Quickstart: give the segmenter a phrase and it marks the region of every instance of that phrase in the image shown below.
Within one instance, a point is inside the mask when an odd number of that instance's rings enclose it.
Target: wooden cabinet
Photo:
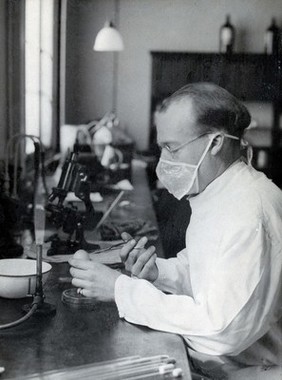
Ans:
[[[213,82],[225,88],[234,95],[243,101],[258,102],[267,102],[271,103],[272,114],[271,145],[268,149],[269,158],[267,170],[267,174],[274,179],[278,183],[282,185],[282,180],[273,177],[282,176],[282,165],[280,166],[280,142],[281,134],[279,126],[282,104],[282,58],[279,56],[271,56],[263,54],[237,54],[227,55],[215,53],[160,52],[151,52],[152,62],[151,114],[152,116],[156,106],[161,100],[170,95],[175,91],[186,84],[196,82]],[[151,139],[150,143],[154,146],[155,138],[155,132],[152,118]]]
[[[215,83],[225,88],[241,100],[258,101],[273,101],[277,99],[282,95],[280,91],[280,68],[278,59],[274,57],[260,54],[234,54],[227,56],[221,54],[205,53],[166,53],[152,52],[153,63],[152,70],[152,97],[157,100],[158,98],[167,96],[187,83],[206,81]]]

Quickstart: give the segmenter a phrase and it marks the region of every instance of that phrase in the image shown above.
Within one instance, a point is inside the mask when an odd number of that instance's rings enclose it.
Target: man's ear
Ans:
[[[217,134],[213,139],[211,151],[211,154],[214,155],[218,154],[222,148],[223,147],[224,139],[224,135],[222,134]]]

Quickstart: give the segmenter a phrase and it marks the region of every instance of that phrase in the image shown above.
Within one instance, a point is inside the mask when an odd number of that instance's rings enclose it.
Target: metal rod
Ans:
[[[46,216],[45,207],[45,201],[44,190],[42,180],[40,177],[37,180],[37,185],[34,202],[34,229],[36,249],[36,262],[37,266],[36,275],[36,284],[35,295],[39,296],[43,298],[42,272],[42,265],[43,249],[45,229],[45,220]]]
[[[118,203],[123,195],[124,194],[124,190],[122,190],[115,199],[110,206],[98,223],[95,227],[94,231],[95,230],[96,230],[102,225],[113,209]]]
[[[41,244],[36,246],[37,248],[37,252],[36,263],[37,267],[36,276],[36,287],[35,294],[41,296],[43,299],[43,294],[42,275],[42,263],[43,245]]]

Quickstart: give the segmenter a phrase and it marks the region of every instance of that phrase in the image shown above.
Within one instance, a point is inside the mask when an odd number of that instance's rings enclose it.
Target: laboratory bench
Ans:
[[[182,378],[189,380],[191,377],[185,344],[183,340],[179,335],[155,331],[145,327],[131,324],[119,318],[115,303],[93,303],[81,306],[62,302],[62,293],[73,286],[69,283],[60,282],[58,278],[69,277],[69,264],[65,262],[58,263],[54,262],[46,284],[44,286],[45,302],[54,305],[56,310],[55,315],[33,315],[25,322],[15,327],[0,331],[0,367],[5,367],[4,373],[0,375],[0,379],[21,379],[30,377],[40,379],[47,379],[46,371],[57,371],[135,355],[143,357],[149,357],[157,355],[166,355],[176,360],[176,366],[181,368],[183,373]],[[135,190],[124,193],[124,200],[128,200],[132,207],[116,208],[113,212],[113,216],[116,221],[119,214],[122,219],[127,218],[134,212],[134,217],[148,219],[151,223],[157,225],[144,166],[138,165],[132,168],[132,182]],[[22,316],[22,306],[32,303],[32,298],[16,299],[8,299],[0,298],[0,324],[11,322]],[[149,378],[165,378],[169,380],[169,376],[157,375]],[[161,242],[156,242],[161,257]],[[91,236],[89,230],[87,237]],[[102,207],[103,201],[98,208]],[[68,379],[67,374],[64,379]]]

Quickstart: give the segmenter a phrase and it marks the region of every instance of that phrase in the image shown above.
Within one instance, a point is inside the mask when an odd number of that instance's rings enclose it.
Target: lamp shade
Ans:
[[[96,37],[93,49],[96,51],[121,51],[125,48],[124,47],[123,41],[121,36],[117,29],[114,27],[112,23],[107,22],[103,28],[99,31]]]

